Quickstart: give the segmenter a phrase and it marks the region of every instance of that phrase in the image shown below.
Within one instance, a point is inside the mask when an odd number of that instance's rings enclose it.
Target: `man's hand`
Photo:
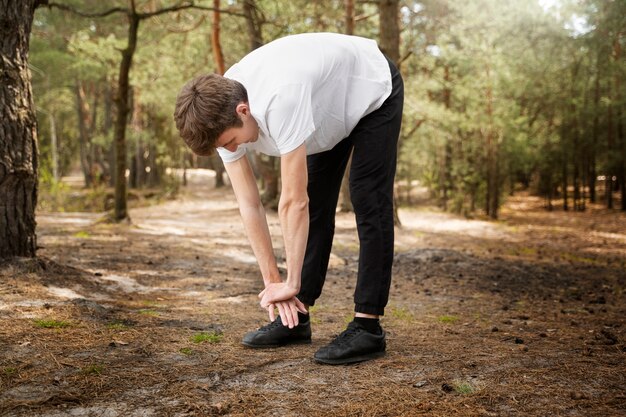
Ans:
[[[285,301],[295,297],[299,291],[298,289],[290,286],[283,282],[279,282],[277,283],[268,283],[263,291],[259,294],[259,298],[261,299],[260,303],[262,307],[267,309],[268,305],[281,301]]]
[[[283,324],[291,328],[297,326],[299,322],[297,312],[307,314],[307,311],[303,303],[295,297],[299,290],[289,286],[285,283],[270,283],[259,295],[261,299],[260,303],[262,307],[268,310],[269,314],[270,320],[274,322],[275,316],[274,309],[277,308]]]
[[[277,308],[283,324],[291,329],[299,324],[298,313],[308,314],[308,313],[303,303],[294,296],[292,299],[269,304],[267,308],[268,309],[270,321],[275,321],[275,314],[274,309]]]

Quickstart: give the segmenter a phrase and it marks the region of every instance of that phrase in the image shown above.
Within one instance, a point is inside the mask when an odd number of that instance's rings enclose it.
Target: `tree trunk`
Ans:
[[[262,194],[262,202],[270,208],[276,209],[278,204],[280,179],[279,164],[276,163],[276,158],[272,157],[265,157],[255,154],[254,156],[255,160],[254,165],[257,166],[263,179],[264,187]],[[246,20],[251,51],[263,45],[262,30],[262,16],[260,13],[255,0],[245,0],[243,5],[244,13]]]
[[[263,42],[261,26],[262,22],[259,13],[255,0],[244,0],[243,7],[244,15],[246,16],[246,20],[248,31],[250,46],[251,51],[263,45]]]
[[[345,33],[348,35],[354,35],[355,18],[354,5],[354,0],[344,0],[345,10]]]
[[[59,174],[58,151],[58,142],[55,117],[51,108],[48,114],[49,120],[51,140],[52,167],[52,172],[54,180],[57,181],[59,180]]]
[[[615,148],[615,143],[613,124],[613,105],[609,103],[607,113],[607,148],[609,160],[607,173],[605,181],[605,195],[606,205],[608,209],[613,209],[613,187],[614,189],[613,177],[615,174],[615,154],[614,156]]]
[[[342,212],[353,212],[354,210],[351,200],[349,185],[349,175],[351,164],[351,157],[350,155],[341,184],[339,206],[339,210]],[[353,35],[355,22],[354,9],[354,0],[344,0],[345,8],[345,33],[348,35]]]
[[[84,87],[81,82],[77,78],[75,87],[76,103],[76,108],[78,119],[79,132],[80,156],[81,167],[83,174],[85,187],[90,187],[93,185],[92,164],[90,147],[91,149],[91,142],[89,133],[90,117],[89,107],[86,101]]]
[[[400,56],[400,40],[399,17],[399,0],[379,0],[378,4],[379,14],[379,45],[381,50],[388,58],[399,66]],[[401,222],[398,215],[397,204],[398,197],[394,188],[394,202],[393,206],[394,224],[401,227]],[[400,138],[398,141],[398,151],[401,147]]]
[[[101,133],[108,137],[113,127],[113,116],[114,98],[113,87],[107,78],[105,83],[104,102],[104,115]],[[115,157],[115,149],[114,142],[112,142],[106,151],[105,162],[102,163],[104,175],[103,175],[107,180],[108,185],[114,187],[115,185],[115,177],[114,173],[116,172]]]
[[[221,46],[220,37],[220,10],[219,12],[220,4],[220,0],[213,0],[213,4],[214,10],[212,14],[213,17],[212,22],[213,23],[211,40],[212,50],[216,68],[216,73],[223,75],[225,72],[225,66],[223,54]]]
[[[398,65],[400,58],[400,40],[399,17],[399,0],[379,0],[379,35],[380,39],[379,44],[380,48],[385,55],[395,63]]]
[[[615,70],[616,73],[614,79],[615,86],[616,120],[616,131],[618,148],[617,155],[618,159],[616,173],[619,184],[621,201],[620,208],[622,211],[626,211],[626,139],[624,134],[622,105],[621,79],[618,70]],[[620,62],[622,50],[620,40],[622,33],[616,36],[613,45],[613,58],[616,63]]]
[[[568,211],[569,207],[568,200],[568,170],[567,157],[565,149],[562,156],[562,183],[561,188],[562,186],[563,211]]]
[[[596,180],[597,176],[596,165],[596,150],[598,142],[599,132],[600,99],[600,76],[599,57],[596,61],[596,74],[594,90],[594,113],[592,131],[592,143],[590,151],[588,155],[589,161],[588,186],[589,186],[589,198],[591,203],[595,203],[597,198],[596,195]]]
[[[0,88],[0,259],[16,257],[34,257],[37,253],[35,210],[37,200],[38,149],[37,144],[37,128],[31,84],[31,77],[28,65],[29,41],[34,11],[38,2],[34,0],[13,1],[9,0],[0,0],[0,20],[3,30],[0,39],[0,72],[2,79]]]
[[[486,76],[488,85],[486,91],[486,112],[488,119],[488,125],[486,134],[487,166],[487,187],[485,207],[486,207],[486,213],[490,218],[495,220],[498,216],[499,200],[499,180],[498,147],[497,143],[498,139],[493,119],[494,112],[493,107],[494,100],[493,95],[493,90],[491,84],[491,71],[490,64],[487,64],[486,71]]]
[[[126,132],[129,110],[129,75],[132,64],[133,57],[137,43],[137,36],[140,20],[134,9],[134,1],[131,1],[132,10],[128,16],[129,22],[127,47],[122,52],[122,60],[120,66],[118,81],[118,89],[116,98],[117,110],[117,117],[115,127],[115,156],[116,164],[115,187],[115,206],[113,219],[116,221],[121,221],[129,218],[127,210],[127,186],[126,177],[127,161]]]
[[[214,9],[213,14],[213,23],[211,40],[213,56],[215,61],[216,73],[223,75],[225,72],[225,64],[220,39],[220,0],[214,0],[213,5]],[[225,169],[223,162],[219,156],[216,155],[211,158],[211,164],[213,165],[216,175],[215,187],[220,188],[226,186],[223,178]]]

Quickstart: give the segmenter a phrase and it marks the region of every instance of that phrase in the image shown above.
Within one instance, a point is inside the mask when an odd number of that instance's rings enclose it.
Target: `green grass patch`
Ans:
[[[35,326],[41,328],[63,328],[70,327],[72,323],[65,321],[61,320],[45,319],[35,319],[34,322]]]
[[[189,356],[189,355],[193,354],[193,350],[191,348],[185,347],[186,348],[181,348],[180,351],[181,354]]]
[[[468,395],[474,393],[476,390],[474,386],[468,382],[457,382],[453,385],[455,392],[456,392],[463,395]]]
[[[584,264],[599,265],[604,263],[596,259],[585,257],[579,256],[569,253],[561,253],[563,254],[559,254],[560,258],[564,260],[569,261],[573,263],[582,263]]]
[[[80,231],[76,233],[73,236],[77,238],[89,238],[90,236],[90,234],[88,232],[84,231]]]
[[[166,307],[164,305],[155,300],[145,300],[141,302],[143,303],[142,304],[147,307],[158,308]]]
[[[17,375],[17,368],[13,367],[7,367],[2,369],[2,375],[9,377],[14,376],[16,373]]]
[[[413,315],[409,309],[405,307],[397,308],[396,309],[395,307],[391,309],[391,316],[395,318],[400,320],[409,322],[413,320]]]
[[[140,309],[142,310],[138,310],[138,313],[143,315],[152,316],[158,316],[159,314],[158,312],[152,309]]]
[[[122,322],[113,322],[106,325],[107,328],[113,330],[126,330],[130,327],[128,326]]]
[[[316,306],[310,306],[308,311],[309,311],[310,314],[313,314],[319,312],[323,309],[323,306],[319,305],[314,305]]]
[[[194,343],[202,343],[206,342],[211,343],[217,343],[221,341],[223,337],[223,334],[213,331],[211,332],[203,332],[194,334],[190,339]]]
[[[82,368],[81,371],[83,374],[90,375],[100,375],[104,370],[104,366],[99,364],[91,364]]]
[[[458,321],[460,319],[456,316],[452,315],[441,315],[443,316],[439,316],[437,320],[441,323],[448,324],[452,324]]]

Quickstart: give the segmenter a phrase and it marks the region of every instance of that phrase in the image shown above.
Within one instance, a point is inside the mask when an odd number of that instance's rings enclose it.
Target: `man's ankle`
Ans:
[[[353,321],[358,324],[370,333],[378,335],[382,333],[382,328],[380,325],[378,318],[358,317],[354,317]]]

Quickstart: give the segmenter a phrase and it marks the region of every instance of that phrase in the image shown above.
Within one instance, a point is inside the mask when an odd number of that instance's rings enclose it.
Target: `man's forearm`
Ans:
[[[274,253],[269,230],[264,209],[261,203],[257,206],[249,206],[241,205],[240,211],[246,232],[263,277],[264,283],[266,285],[272,282],[281,282],[279,273]]]
[[[288,274],[286,283],[291,287],[299,290],[301,283],[301,274],[308,236],[309,224],[308,199],[302,197],[297,199],[286,198],[281,200],[279,204],[279,213],[284,239]]]

